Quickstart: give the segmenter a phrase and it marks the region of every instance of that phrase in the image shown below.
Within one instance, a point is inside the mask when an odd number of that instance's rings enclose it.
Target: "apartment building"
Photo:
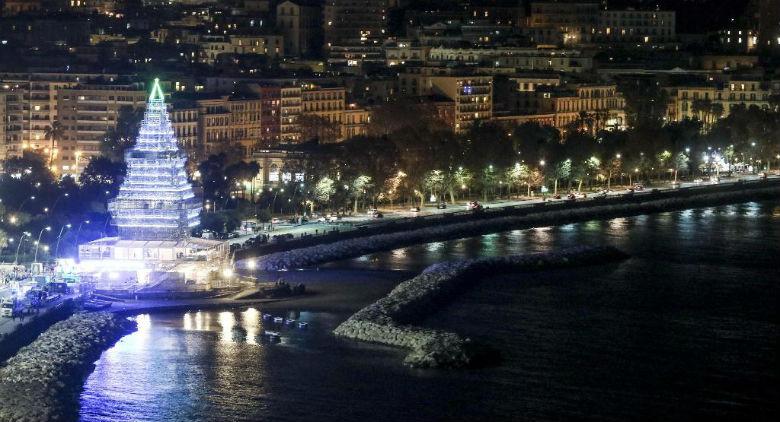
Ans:
[[[306,124],[301,129],[305,137],[317,137],[322,142],[329,142],[338,141],[366,134],[368,125],[370,121],[370,114],[368,110],[359,107],[355,104],[346,104],[346,89],[342,87],[325,87],[310,83],[302,85],[301,97],[302,101],[302,108],[301,115],[305,117],[314,116],[318,119],[305,119]]]
[[[387,32],[387,16],[388,0],[326,0],[323,10],[323,26],[325,46],[328,50],[331,46],[349,45],[380,45]]]
[[[626,42],[639,43],[656,43],[671,42],[676,40],[675,26],[676,22],[676,15],[674,11],[640,10],[617,10],[601,11],[599,18],[598,40],[603,42],[620,43]]]
[[[321,15],[321,9],[317,3],[298,0],[287,0],[278,4],[276,8],[276,26],[284,38],[284,49],[286,54],[296,57],[316,55],[320,48],[319,42],[322,35]]]
[[[551,71],[571,73],[579,73],[593,70],[593,56],[578,50],[560,49],[514,48],[497,48],[480,50],[462,51],[466,55],[454,55],[452,51],[442,51],[443,55],[438,56],[447,60],[451,59],[460,60],[459,57],[466,59],[476,58],[480,61],[489,60],[497,67],[512,68],[519,72],[536,71]],[[430,54],[433,58],[433,49]]]
[[[145,108],[147,93],[142,84],[80,84],[75,86],[58,90],[58,118],[62,131],[61,138],[56,140],[52,163],[55,174],[79,174],[93,156],[99,155],[101,143],[104,139],[107,131],[116,127],[121,109],[136,110]]]
[[[279,93],[280,97],[279,116],[279,138],[282,143],[295,143],[301,140],[301,135],[299,119],[302,109],[301,88],[298,86],[285,86],[280,88]]]
[[[399,74],[399,90],[402,96],[429,96],[433,95],[444,97],[454,102],[454,109],[455,121],[453,129],[456,132],[464,131],[476,121],[492,119],[493,76],[485,76],[448,74],[444,71],[431,68],[418,68]]]
[[[599,22],[599,10],[600,6],[598,2],[548,2],[531,2],[530,9],[530,14],[527,19],[527,26],[531,28],[555,30],[562,32],[564,45],[574,45],[592,42]]]
[[[565,88],[555,87],[537,89],[541,105],[538,113],[544,115],[554,113],[554,126],[562,131],[566,131],[573,125],[577,125],[582,130],[587,130],[593,133],[602,130],[624,129],[626,124],[625,107],[625,99],[614,84],[582,84],[569,86]]]
[[[737,105],[748,107],[755,106],[761,108],[769,108],[772,91],[769,85],[757,80],[734,79],[726,81],[706,84],[676,87],[671,89],[670,102],[668,109],[668,119],[678,121],[688,118],[696,118],[708,124],[720,118],[728,116],[732,108]]]
[[[215,64],[220,55],[249,54],[265,55],[269,57],[278,57],[284,55],[284,44],[283,37],[278,35],[261,35],[257,36],[239,35],[227,36],[208,35],[202,36],[198,44],[201,50],[200,59],[201,62],[211,65]]]
[[[0,90],[6,93],[6,111],[13,120],[12,124],[6,124],[6,136],[1,141],[5,147],[1,148],[10,156],[20,156],[23,150],[29,149],[37,152],[46,153],[45,149],[50,148],[50,143],[46,138],[46,131],[58,118],[58,94],[59,90],[73,87],[79,84],[91,82],[102,83],[111,83],[119,77],[113,74],[45,73],[13,72],[1,72],[0,77]]]

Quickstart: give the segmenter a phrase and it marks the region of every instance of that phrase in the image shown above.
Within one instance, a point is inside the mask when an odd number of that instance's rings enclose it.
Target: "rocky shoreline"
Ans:
[[[353,339],[411,349],[403,362],[414,367],[466,367],[474,364],[476,346],[468,339],[454,333],[423,328],[416,325],[477,283],[487,275],[515,271],[554,269],[577,266],[601,264],[626,258],[625,254],[613,247],[580,247],[554,252],[447,262],[430,266],[417,276],[400,284],[386,296],[358,311],[334,330],[335,335]]]
[[[94,363],[105,349],[136,328],[134,321],[110,313],[79,313],[53,325],[32,343],[22,349],[7,361],[4,367],[0,368],[0,421],[24,421],[75,420],[79,416],[73,413],[77,405],[84,378],[91,370]]]
[[[588,220],[676,210],[699,206],[709,206],[770,197],[780,196],[780,187],[775,186],[743,190],[696,194],[682,197],[658,198],[650,195],[637,202],[619,202],[609,201],[593,202],[581,207],[550,207],[540,206],[540,211],[524,215],[490,217],[489,213],[482,218],[464,222],[429,227],[406,231],[367,236],[270,254],[257,259],[255,265],[256,270],[269,271],[278,271],[313,266],[336,260],[345,259],[416,244],[472,236],[494,232],[537,226],[559,225]],[[247,259],[237,260],[237,268],[247,269]]]

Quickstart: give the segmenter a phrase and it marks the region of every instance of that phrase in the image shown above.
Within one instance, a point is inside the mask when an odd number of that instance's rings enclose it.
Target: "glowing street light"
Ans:
[[[38,248],[39,250],[40,240],[43,232],[46,231],[51,231],[51,227],[49,226],[45,226],[39,233],[39,235],[35,244],[36,245],[34,257],[34,261],[32,262],[37,262]]]
[[[55,248],[55,259],[58,259],[59,257],[58,253],[60,241],[62,237],[63,233],[63,231],[67,228],[69,229],[73,226],[69,223],[63,226],[62,226],[57,238],[57,240]]]
[[[26,237],[31,237],[31,234],[28,232],[23,232],[22,236],[20,237],[15,256],[14,262],[15,266],[18,262],[18,257],[21,245]]]

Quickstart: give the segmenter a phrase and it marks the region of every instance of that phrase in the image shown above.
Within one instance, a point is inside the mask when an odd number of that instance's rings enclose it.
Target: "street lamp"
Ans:
[[[34,261],[32,262],[37,262],[37,258],[40,241],[43,232],[46,231],[51,231],[51,227],[47,226],[42,229],[41,230],[37,239],[34,257]]]
[[[60,231],[58,235],[55,250],[55,259],[58,259],[59,256],[58,253],[60,241],[62,237],[64,229],[67,228],[69,229],[73,226],[69,223],[63,226],[62,226]]]
[[[20,213],[24,205],[30,200],[35,200],[36,197],[34,195],[32,196],[31,196],[22,201],[22,202],[16,212],[18,214]]]
[[[18,262],[18,257],[20,249],[21,246],[25,238],[25,237],[29,237],[32,235],[28,232],[23,232],[22,236],[20,237],[16,252],[14,262],[15,266]]]
[[[85,220],[81,222],[78,227],[76,237],[76,245],[78,248],[79,242],[79,235],[83,224],[90,224],[90,220]]]

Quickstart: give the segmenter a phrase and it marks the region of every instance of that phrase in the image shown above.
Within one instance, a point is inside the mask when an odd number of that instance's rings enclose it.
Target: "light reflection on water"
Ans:
[[[334,280],[352,269],[419,269],[446,259],[542,251],[577,245],[614,245],[631,254],[631,259],[616,265],[500,277],[479,284],[476,289],[425,323],[432,327],[456,330],[501,349],[503,362],[496,367],[467,371],[412,371],[400,365],[401,351],[336,339],[328,333],[348,315],[289,311],[279,316],[312,323],[309,330],[273,327],[288,333],[280,344],[249,340],[270,327],[259,309],[140,316],[141,330],[126,337],[102,355],[82,394],[82,421],[309,420],[578,420],[597,417],[606,420],[654,419],[697,420],[771,420],[777,413],[776,347],[778,343],[777,304],[780,299],[776,270],[780,247],[780,206],[776,203],[746,204],[522,230],[404,248],[328,265],[321,273],[332,272]],[[236,325],[247,331],[245,342],[232,336]]]

